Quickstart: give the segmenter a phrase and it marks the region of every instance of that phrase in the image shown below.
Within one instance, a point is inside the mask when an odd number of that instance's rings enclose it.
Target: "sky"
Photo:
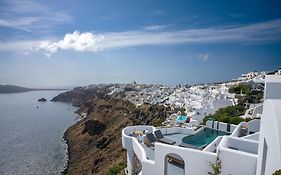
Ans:
[[[186,83],[190,84],[228,81],[238,77],[243,73],[254,71],[270,71],[281,67],[281,1],[277,0],[237,0],[233,1],[217,0],[211,1],[189,0],[143,0],[139,1],[125,0],[82,0],[78,1],[62,0],[58,1],[54,0],[45,1],[39,0],[0,0],[0,84],[11,84],[29,87],[50,88],[72,87],[100,83],[129,83],[135,81],[139,83],[181,84]]]

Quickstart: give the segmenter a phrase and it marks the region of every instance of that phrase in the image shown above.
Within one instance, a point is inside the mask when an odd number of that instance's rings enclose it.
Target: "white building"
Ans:
[[[248,72],[250,73],[242,74],[242,76],[237,79],[240,81],[245,81],[250,80],[254,78],[260,74],[261,73],[255,72]]]
[[[193,128],[184,128],[176,127],[159,129],[164,134],[164,138],[175,139],[177,143],[172,145],[159,142],[155,142],[153,147],[149,147],[143,143],[143,137],[147,137],[151,133],[155,133],[156,129],[152,126],[132,126],[124,128],[122,132],[122,145],[127,151],[127,162],[126,173],[132,175],[134,168],[134,155],[141,164],[141,171],[137,174],[142,175],[204,175],[212,172],[211,163],[215,164],[218,156],[221,163],[221,175],[270,175],[277,170],[281,168],[281,76],[273,75],[265,77],[265,91],[262,115],[260,120],[256,119],[249,122],[242,122],[237,126],[224,123],[208,121],[205,128],[212,128],[211,135],[217,132],[222,131],[231,135],[218,136],[202,150],[196,149],[195,145],[187,147],[180,147],[181,143],[187,136],[191,135],[195,137],[201,132],[206,132],[207,130],[203,128],[196,130]],[[146,136],[135,136],[134,133],[139,133],[139,131],[146,131]],[[254,109],[253,113],[257,113]]]

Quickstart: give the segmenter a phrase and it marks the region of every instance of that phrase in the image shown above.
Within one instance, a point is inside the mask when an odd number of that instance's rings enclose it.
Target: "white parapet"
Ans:
[[[279,75],[267,75],[265,79],[266,84],[265,87],[264,99],[266,100],[267,99],[281,99],[281,76]]]
[[[263,111],[261,119],[259,143],[258,159],[257,166],[257,171],[256,175],[262,175],[273,174],[276,170],[281,169],[281,75],[268,75],[265,79],[265,93],[264,98]]]

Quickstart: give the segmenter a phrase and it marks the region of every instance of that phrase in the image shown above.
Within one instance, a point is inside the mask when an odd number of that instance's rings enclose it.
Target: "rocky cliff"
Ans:
[[[83,92],[80,90],[75,92],[73,91],[60,95],[54,99],[57,101],[63,99],[62,101],[74,102],[75,105],[79,104],[80,108],[77,112],[86,112],[87,116],[69,128],[65,134],[65,137],[68,143],[69,159],[68,169],[63,173],[70,175],[84,174],[86,175],[95,174],[99,175],[108,173],[109,169],[119,164],[123,165],[126,160],[126,151],[122,148],[121,137],[121,132],[124,127],[137,124],[154,124],[166,115],[166,110],[163,106],[155,105],[145,105],[138,107],[126,100],[117,96],[107,96],[105,93],[101,94],[97,91],[92,91],[92,93],[88,94],[90,92]]]

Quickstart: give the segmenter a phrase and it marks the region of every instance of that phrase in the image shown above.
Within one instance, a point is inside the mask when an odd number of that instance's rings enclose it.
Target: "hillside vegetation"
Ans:
[[[231,87],[229,90],[230,93],[234,93],[237,94],[238,100],[238,105],[225,107],[218,110],[215,113],[204,118],[203,122],[205,123],[208,119],[210,119],[218,121],[227,123],[236,124],[236,125],[243,121],[248,121],[252,119],[246,119],[239,117],[245,113],[250,103],[258,103],[262,101],[263,97],[263,91],[261,90],[254,90],[252,86],[247,84],[240,84],[237,86]]]
[[[230,106],[223,108],[220,109],[215,112],[215,113],[204,118],[204,122],[205,124],[207,120],[212,119],[218,121],[227,123],[236,124],[236,125],[243,121],[249,121],[249,119],[244,119],[238,116],[244,115],[243,114],[245,113],[246,109],[244,106],[240,105],[235,105],[237,106]]]

